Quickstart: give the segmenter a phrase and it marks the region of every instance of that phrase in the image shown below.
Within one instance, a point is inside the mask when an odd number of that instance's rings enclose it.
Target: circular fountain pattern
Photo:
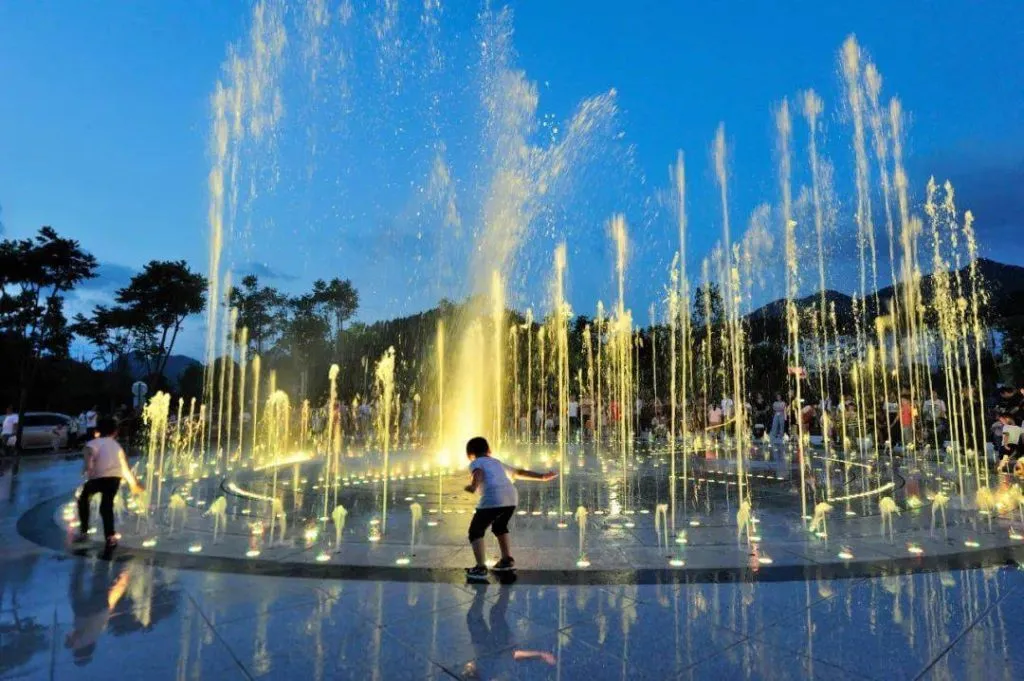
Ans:
[[[660,581],[771,580],[874,575],[893,572],[1001,564],[1024,558],[1021,526],[1014,523],[1019,499],[1011,486],[995,492],[989,510],[978,510],[979,500],[958,497],[951,471],[924,452],[905,462],[862,461],[831,473],[831,496],[809,507],[802,523],[798,476],[791,457],[783,447],[758,449],[747,464],[751,504],[737,507],[735,462],[714,458],[715,450],[688,455],[686,485],[674,510],[667,495],[669,454],[664,448],[636,447],[623,471],[617,451],[586,445],[570,445],[563,495],[556,484],[519,482],[520,502],[513,525],[513,545],[521,580],[540,582],[624,583]],[[402,449],[393,453],[387,516],[382,515],[383,486],[371,456],[347,458],[335,485],[325,485],[321,463],[298,457],[275,466],[163,482],[163,498],[147,519],[125,508],[119,526],[123,534],[120,553],[177,567],[303,576],[416,580],[461,580],[463,568],[473,563],[465,536],[474,502],[462,489],[468,476],[415,468],[423,452]],[[24,515],[18,527],[30,539],[63,550],[75,523],[69,499],[57,498]],[[542,468],[553,461],[550,448],[534,446],[505,455],[512,465]],[[818,455],[806,477],[824,499],[824,460]]]

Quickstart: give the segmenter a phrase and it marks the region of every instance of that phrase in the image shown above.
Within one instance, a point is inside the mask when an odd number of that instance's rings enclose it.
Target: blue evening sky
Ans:
[[[1021,231],[1024,208],[1024,15],[1019,2],[823,2],[819,1],[749,2],[538,0],[513,2],[514,65],[539,87],[539,120],[566,121],[583,99],[615,88],[618,115],[573,167],[565,201],[535,220],[510,297],[517,305],[543,307],[545,264],[556,240],[569,239],[571,298],[576,311],[592,313],[597,300],[612,297],[612,266],[605,222],[613,210],[623,210],[631,227],[629,303],[646,322],[648,303],[659,300],[676,244],[670,218],[656,199],[668,187],[667,168],[682,148],[688,161],[691,268],[697,268],[721,234],[720,212],[709,150],[719,120],[727,125],[733,230],[741,234],[755,205],[777,201],[773,107],[811,86],[825,98],[822,150],[834,165],[839,232],[829,286],[851,290],[849,258],[841,252],[852,224],[854,194],[850,126],[844,113],[836,50],[852,32],[884,76],[883,96],[899,95],[908,113],[907,165],[917,200],[929,173],[955,181],[959,206],[974,209],[985,255],[1024,265]],[[71,303],[77,309],[105,300],[149,259],[181,258],[206,271],[210,97],[230,43],[242,44],[251,23],[252,3],[204,0],[140,3],[39,0],[0,2],[0,218],[5,236],[25,236],[45,223],[82,242],[102,262],[101,277]],[[327,1],[330,19],[321,60],[336,59],[336,45],[348,46],[348,77],[326,67],[315,94],[304,88],[296,10],[287,14],[289,65],[282,76],[284,111],[278,150],[258,158],[278,171],[272,187],[259,187],[229,252],[233,267],[295,292],[317,277],[350,276],[364,297],[360,318],[369,322],[430,307],[440,297],[466,295],[466,247],[450,247],[438,221],[414,197],[423,192],[439,140],[448,151],[467,243],[478,222],[488,159],[479,153],[478,16],[482,4],[443,0],[437,39],[446,60],[441,73],[423,77],[420,1],[398,0],[397,48],[384,51],[371,35],[383,3],[355,0],[349,24],[340,25],[337,0]],[[180,350],[201,356],[202,321],[194,320]],[[795,119],[794,160],[804,163],[803,128]],[[436,95],[440,105],[431,118],[422,109]],[[336,97],[343,84],[353,92],[344,104]],[[540,145],[548,127],[530,139]]]

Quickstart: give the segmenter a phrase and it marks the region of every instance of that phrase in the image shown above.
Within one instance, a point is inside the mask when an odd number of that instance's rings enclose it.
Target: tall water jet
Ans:
[[[521,247],[536,219],[563,187],[569,171],[587,151],[598,134],[607,129],[616,112],[614,90],[586,99],[581,103],[556,140],[544,147],[530,143],[537,128],[538,87],[512,64],[514,54],[511,45],[511,14],[507,9],[497,13],[487,9],[480,15],[483,35],[480,45],[481,70],[485,75],[480,93],[484,118],[483,153],[491,165],[481,209],[481,230],[475,237],[469,270],[475,298],[486,299],[494,271],[507,281]],[[449,415],[458,419],[453,437],[477,435],[494,422],[495,404],[501,396],[482,393],[474,406],[462,397],[484,371],[480,365],[463,367],[460,360],[460,370],[451,377],[455,382],[454,393],[460,396],[458,405],[449,405]],[[503,362],[504,334],[495,333],[494,372]],[[471,323],[463,326],[462,346],[477,344],[476,331]],[[499,442],[502,436],[500,431],[493,436]]]
[[[198,424],[195,412],[196,402],[196,397],[191,397],[190,402],[187,425],[188,425],[188,435],[187,450],[190,461],[197,465],[201,465],[201,457],[197,463],[194,449],[196,444],[198,434],[200,446],[202,446],[201,431],[202,427],[201,416]]]
[[[817,250],[819,301],[816,315],[813,319],[817,355],[816,359],[819,381],[819,397],[824,405],[826,398],[826,370],[827,364],[823,352],[827,347],[826,335],[828,317],[826,295],[825,264],[825,222],[822,169],[819,162],[817,140],[818,118],[823,110],[823,102],[812,89],[803,94],[803,113],[808,125],[808,151],[812,181],[812,198]],[[826,425],[823,430],[825,480],[828,499],[832,496],[830,467],[831,455],[831,439]]]
[[[252,447],[250,455],[254,461],[258,461],[260,454],[257,446],[259,429],[259,403],[261,372],[261,358],[259,354],[253,356],[252,367]]]
[[[283,95],[279,81],[283,68],[283,54],[287,38],[284,24],[285,6],[283,0],[258,0],[253,9],[251,28],[246,43],[231,46],[223,68],[224,76],[216,83],[211,100],[212,116],[209,147],[212,163],[208,178],[209,200],[207,218],[210,234],[209,243],[206,357],[204,387],[204,402],[210,405],[214,392],[214,369],[220,337],[219,303],[230,287],[223,265],[226,237],[232,234],[237,210],[239,178],[241,174],[240,160],[244,149],[251,144],[253,149],[272,138],[283,115]],[[250,183],[249,199],[255,197],[255,180]]]
[[[504,356],[505,318],[506,314],[504,284],[499,270],[493,270],[491,280],[491,310],[493,330],[492,337],[491,358],[493,374],[493,419],[492,432],[497,447],[502,444],[504,420],[503,416],[504,374]]]
[[[727,186],[727,162],[724,124],[720,124],[717,130],[713,150],[716,178],[719,188],[722,214],[723,266],[726,279],[723,295],[728,333],[728,347],[731,370],[731,395],[734,411],[734,432],[738,485],[738,495],[741,502],[747,499],[744,461],[746,454],[746,426],[745,407],[745,395],[742,382],[743,344],[742,322],[739,309],[740,297],[738,287],[738,267],[733,264],[733,250],[730,229]]]
[[[511,322],[508,329],[508,343],[511,349],[512,365],[512,440],[518,444],[522,443],[521,423],[522,409],[520,389],[520,372],[519,339],[520,326]]]
[[[868,289],[867,274],[867,264],[871,264],[871,288],[876,294],[875,306],[877,311],[877,289],[878,289],[876,248],[871,201],[870,172],[866,147],[866,139],[864,125],[865,109],[864,105],[863,86],[861,82],[861,52],[855,37],[851,35],[847,38],[842,47],[840,57],[847,99],[854,130],[854,145],[856,172],[856,188],[857,194],[856,215],[860,261],[861,295],[866,295]],[[869,249],[871,257],[866,256],[865,249]]]
[[[328,408],[326,423],[326,431],[328,435],[328,445],[325,455],[323,499],[324,508],[323,515],[326,522],[329,501],[337,505],[337,489],[333,479],[338,475],[340,466],[340,442],[340,438],[335,438],[336,422],[336,415],[340,422],[340,405],[337,392],[337,380],[340,373],[340,365],[332,364],[328,372],[329,389]],[[332,501],[329,491],[334,488],[334,495]]]
[[[382,537],[386,534],[387,522],[388,492],[390,473],[390,467],[389,462],[391,439],[392,407],[395,393],[395,350],[390,346],[377,363],[375,370],[375,377],[378,400],[377,418],[383,456],[382,481],[382,508],[380,533]]]
[[[206,404],[200,404],[198,420],[199,420],[197,444],[200,450],[199,459],[200,466],[205,466],[206,462],[206,455],[208,451],[208,414]]]
[[[559,526],[564,528],[566,485],[567,472],[566,463],[566,454],[569,425],[567,421],[568,410],[569,356],[568,335],[569,309],[565,297],[565,276],[567,264],[567,253],[565,243],[556,247],[554,254],[555,277],[553,284],[553,294],[555,333],[557,368],[558,414],[559,496]]]
[[[892,207],[892,193],[889,167],[889,133],[880,102],[880,95],[882,84],[882,77],[874,63],[868,62],[863,68],[864,82],[864,89],[868,102],[868,118],[872,133],[872,138],[879,174],[886,226],[890,275],[893,282],[898,281],[895,263],[895,231]],[[899,304],[898,297],[894,297],[898,308]]]
[[[702,261],[701,272],[701,286],[698,290],[701,300],[700,310],[704,323],[703,336],[701,340],[701,360],[702,410],[704,417],[709,414],[709,400],[712,381],[711,376],[713,369],[711,342],[712,338],[712,286],[710,276],[710,261],[706,258]],[[705,441],[710,434],[709,428],[704,429]]]
[[[309,399],[303,399],[300,406],[299,425],[299,432],[298,445],[300,449],[305,449],[314,444],[310,442],[312,429],[311,424],[312,413]]]
[[[605,394],[604,383],[604,375],[602,370],[603,360],[604,337],[606,332],[606,321],[603,303],[598,300],[595,321],[596,350],[596,381],[597,387],[595,411],[594,415],[596,427],[596,438],[598,442],[603,441],[604,405],[602,398]]]
[[[224,239],[224,188],[229,145],[228,102],[230,94],[219,81],[212,99],[213,118],[210,147],[214,160],[208,179],[209,196],[208,219],[210,231],[210,241],[208,271],[208,289],[206,357],[206,371],[204,379],[204,401],[208,402],[213,395],[214,380],[213,371],[216,352],[220,290],[221,259]]]
[[[546,344],[548,328],[546,325],[540,325],[537,330],[538,352],[538,358],[537,381],[539,390],[538,401],[540,417],[537,424],[540,432],[541,441],[547,441],[546,424],[548,409],[548,358],[546,352]]]
[[[173,473],[176,477],[181,470],[183,449],[182,444],[182,435],[184,398],[179,397],[177,411],[174,426],[174,431],[171,438],[172,448]]]
[[[625,275],[628,240],[624,215],[614,215],[611,222],[612,237],[615,247],[617,288],[618,292],[615,315],[612,324],[609,340],[614,360],[614,396],[617,413],[612,416],[617,420],[618,443],[620,450],[622,477],[623,507],[628,514],[631,510],[630,505],[627,454],[632,428],[632,356],[633,328],[631,315],[625,306]]]
[[[147,495],[152,493],[154,477],[157,476],[157,493],[154,501],[154,509],[158,509],[161,503],[163,482],[166,475],[164,469],[164,459],[168,429],[168,423],[170,408],[170,395],[159,390],[148,402],[143,411],[143,421],[148,430],[146,484]]]
[[[901,354],[905,357],[907,375],[912,403],[916,403],[920,388],[921,379],[918,373],[918,364],[915,360],[920,350],[919,329],[917,324],[918,288],[919,273],[915,265],[915,271],[908,272],[905,261],[898,279],[895,255],[895,227],[892,206],[892,193],[889,167],[889,133],[880,102],[882,78],[876,66],[870,60],[863,68],[864,90],[868,104],[867,113],[872,133],[872,139],[879,176],[884,209],[890,276],[894,284],[902,279],[903,293],[892,297],[894,324],[894,363],[897,395],[902,394],[901,369]],[[906,341],[906,351],[901,350],[901,342],[905,335]],[[928,361],[927,352],[922,356]]]
[[[226,343],[221,354],[217,359],[218,372],[217,395],[217,415],[216,438],[213,444],[218,468],[222,471],[226,470],[223,440],[225,422],[224,413],[226,394],[227,366],[231,356],[230,343]],[[231,331],[231,314],[224,316],[223,323],[223,328],[218,338],[227,338]],[[229,271],[225,276],[225,293],[223,297],[223,305],[227,305],[229,301],[230,281],[231,275]]]
[[[649,307],[649,321],[651,348],[650,357],[651,355],[652,396],[654,404],[658,402],[658,393],[657,338],[657,317],[655,305],[652,301]],[[639,375],[640,370],[638,365],[637,370]]]
[[[594,331],[591,324],[586,324],[583,329],[582,338],[585,368],[586,404],[589,405],[590,423],[589,429],[595,432],[597,417],[596,390],[595,383],[596,377],[594,361]],[[581,420],[581,427],[586,429],[587,425]]]
[[[291,408],[289,396],[284,391],[271,389],[266,402],[263,421],[264,451],[272,471],[271,493],[270,498],[272,507],[270,531],[270,537],[273,538],[275,525],[279,520],[282,524],[281,537],[283,542],[285,532],[283,504],[278,497],[278,476],[282,454],[287,451],[290,445],[290,424]]]
[[[911,369],[911,388],[920,394],[919,378],[914,378],[917,372],[914,354],[919,355],[925,362],[927,378],[930,387],[932,378],[930,364],[932,352],[929,348],[928,333],[924,312],[925,307],[920,288],[921,277],[917,244],[919,235],[922,230],[918,222],[911,218],[909,210],[908,181],[903,163],[903,122],[902,107],[899,99],[894,97],[889,101],[888,120],[892,148],[893,170],[893,183],[897,200],[900,223],[899,239],[902,250],[902,258],[899,272],[903,283],[903,301],[896,297],[897,304],[902,306],[908,336],[908,359]]]
[[[797,224],[792,215],[791,168],[790,138],[792,129],[788,101],[784,98],[776,114],[776,123],[778,136],[779,176],[782,199],[781,207],[785,246],[786,278],[786,317],[790,362],[790,374],[794,377],[797,414],[797,462],[799,467],[802,523],[806,526],[807,516],[805,447],[802,420],[799,416],[799,411],[802,407],[802,398],[800,344],[800,319],[797,303],[799,292],[799,262],[796,231]]]
[[[437,446],[438,453],[436,462],[438,482],[438,512],[443,512],[443,469],[444,459],[443,448],[447,442],[446,438],[444,417],[445,411],[444,401],[445,373],[445,324],[443,319],[439,319],[437,324],[435,348],[437,412]]]
[[[675,535],[676,527],[676,487],[677,483],[676,466],[677,453],[676,448],[676,420],[677,386],[676,329],[679,316],[678,283],[678,272],[676,268],[676,261],[680,258],[677,252],[670,271],[670,287],[668,293],[668,314],[670,337],[670,356],[669,417],[668,442],[670,463],[669,486],[669,496],[671,512],[670,523],[672,534]],[[685,501],[686,486],[684,482],[684,505]],[[684,470],[686,458],[684,446]],[[682,351],[686,353],[687,349],[683,347]]]
[[[534,420],[533,405],[533,317],[532,308],[528,308],[525,315],[525,321],[523,327],[527,340],[527,353],[526,357],[527,373],[527,383],[526,388],[527,408],[526,412],[527,416],[527,427],[526,438],[527,442],[533,442],[533,424]]]
[[[245,392],[247,365],[248,339],[248,328],[243,326],[239,334],[238,346],[239,356],[238,405],[238,415],[237,458],[241,459],[242,451],[244,447],[245,417],[246,413],[245,398]]]
[[[683,446],[683,512],[687,514],[688,480],[688,458],[686,449],[688,432],[687,423],[689,412],[688,402],[691,370],[690,361],[690,339],[689,284],[687,276],[687,228],[685,159],[681,149],[677,154],[674,176],[676,193],[679,248],[679,265],[677,303],[675,313],[679,323],[679,350],[681,354],[681,381],[678,387],[681,399],[681,429],[679,433]],[[674,443],[677,421],[676,410],[677,398],[673,394],[673,402],[671,406],[672,434]],[[675,496],[673,493],[671,525],[674,534],[676,521]],[[675,449],[673,444],[672,454],[674,459]],[[673,368],[673,380],[676,373]]]
[[[874,312],[878,313],[876,253],[870,190],[870,174],[866,146],[864,123],[865,108],[861,77],[861,52],[855,38],[851,34],[844,43],[840,52],[840,61],[848,107],[854,130],[855,180],[857,197],[856,208],[857,237],[860,287],[859,291],[861,303],[857,354],[859,361],[864,362],[879,353],[872,353],[866,333],[869,327],[867,318],[868,274],[868,268],[870,263],[874,296]],[[891,450],[891,436],[887,415],[885,419],[886,441]],[[877,447],[878,441],[877,418],[873,418],[873,442]],[[875,397],[876,386],[873,379],[870,384],[873,405],[878,403]],[[896,183],[899,188],[901,169],[897,163],[896,172]],[[875,368],[868,365],[868,376],[875,377]],[[887,412],[889,399],[886,393],[884,408]],[[884,374],[886,367],[881,367]]]
[[[962,428],[962,411],[958,408],[957,399],[959,392],[953,365],[956,360],[955,345],[951,340],[958,333],[955,306],[956,292],[952,289],[948,263],[943,254],[943,232],[941,228],[941,216],[936,201],[937,188],[933,177],[928,182],[926,193],[925,212],[929,219],[932,246],[934,299],[933,304],[937,317],[937,333],[941,349],[946,393],[950,398],[949,413],[951,437],[961,502],[965,501],[964,452],[966,445],[965,432]],[[952,211],[948,209],[943,212],[947,215]]]
[[[987,303],[987,297],[978,268],[978,246],[973,225],[974,219],[972,211],[967,210],[964,215],[963,233],[968,252],[969,264],[971,329],[974,341],[976,381],[977,389],[974,395],[977,402],[978,423],[985,425],[985,406],[983,386],[982,359],[984,328],[981,321],[983,309]],[[989,482],[989,472],[987,466],[982,466],[983,476],[982,484],[987,486]]]
[[[224,408],[225,412],[224,437],[225,457],[226,467],[230,465],[232,447],[231,442],[233,431],[233,406],[235,363],[234,359],[238,332],[238,311],[237,307],[231,307],[228,316],[228,334],[226,350],[227,371]],[[227,299],[230,300],[230,293],[228,293]]]

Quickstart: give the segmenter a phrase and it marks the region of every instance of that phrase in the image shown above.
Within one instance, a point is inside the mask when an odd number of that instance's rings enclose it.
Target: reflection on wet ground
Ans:
[[[35,464],[12,486],[10,477],[0,478],[0,678],[228,679],[232,678],[367,679],[827,679],[1024,679],[1024,573],[1014,565],[972,570],[911,574],[876,578],[773,582],[565,586],[515,584],[468,585],[444,583],[324,580],[176,570],[115,554],[111,560],[75,557],[38,547],[18,536],[16,521],[28,508],[67,491],[74,481],[62,466]]]

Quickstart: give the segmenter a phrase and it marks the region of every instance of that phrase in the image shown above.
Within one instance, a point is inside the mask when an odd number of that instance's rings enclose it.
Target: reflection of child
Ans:
[[[100,510],[107,546],[113,548],[117,543],[114,524],[113,503],[119,489],[122,478],[126,479],[134,493],[142,492],[142,488],[129,468],[124,451],[116,439],[118,428],[116,422],[110,418],[102,418],[95,427],[99,437],[86,444],[84,459],[84,472],[88,478],[79,496],[78,507],[80,526],[77,542],[87,540],[90,518],[90,502],[93,495],[101,495]]]
[[[493,569],[497,571],[514,569],[515,561],[511,555],[508,524],[514,514],[518,501],[518,494],[513,482],[514,478],[548,481],[557,476],[555,472],[539,473],[507,466],[491,455],[489,445],[484,437],[475,437],[468,441],[466,448],[467,456],[470,460],[471,482],[464,490],[473,494],[480,489],[480,498],[469,528],[468,535],[476,562],[474,567],[465,569],[470,580],[486,580],[488,571],[485,564],[484,536],[489,526],[498,541],[502,557]]]
[[[98,640],[106,628],[112,611],[126,591],[130,573],[125,569],[108,588],[107,571],[93,568],[92,582],[87,592],[84,583],[84,572],[87,568],[87,563],[79,560],[73,573],[69,593],[74,619],[73,629],[66,637],[65,646],[72,650],[75,664],[81,665],[88,664],[91,660]]]
[[[511,678],[520,676],[514,672],[512,662],[534,659],[539,659],[551,666],[555,665],[557,660],[551,653],[544,651],[523,650],[515,647],[511,632],[506,620],[511,589],[504,587],[500,588],[498,597],[491,608],[486,622],[483,615],[486,591],[486,585],[476,585],[476,592],[472,603],[467,611],[466,622],[475,653],[475,660],[466,664],[463,670],[463,677],[471,679],[488,679]],[[503,651],[495,656],[494,651]]]

